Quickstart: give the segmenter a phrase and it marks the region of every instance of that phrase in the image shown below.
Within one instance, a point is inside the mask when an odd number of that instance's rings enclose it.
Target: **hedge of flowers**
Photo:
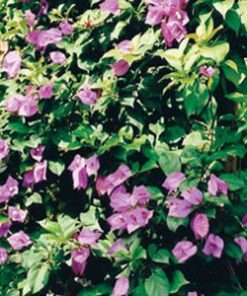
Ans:
[[[160,296],[173,295],[202,296],[247,295],[247,158],[246,154],[247,132],[247,1],[243,0],[80,0],[55,1],[39,0],[1,0],[0,5],[0,272],[0,295],[9,296],[34,295],[94,296],[107,295]]]

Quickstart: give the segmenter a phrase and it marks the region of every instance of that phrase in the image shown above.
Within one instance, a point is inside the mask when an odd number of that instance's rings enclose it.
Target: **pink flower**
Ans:
[[[174,21],[179,23],[183,26],[184,26],[189,22],[189,18],[187,12],[186,12],[182,10],[177,10],[173,12],[172,12],[169,17],[169,22],[173,22]]]
[[[35,148],[31,148],[30,150],[30,154],[33,159],[39,162],[42,160],[44,151],[45,151],[45,145],[40,145],[42,144],[38,145],[39,146]]]
[[[8,211],[8,217],[13,221],[19,222],[22,223],[24,222],[27,215],[27,212],[15,207],[9,206]]]
[[[7,111],[11,113],[15,113],[18,112],[19,109],[25,100],[25,97],[22,95],[16,94],[12,96],[6,101],[6,107]]]
[[[120,13],[119,2],[119,0],[107,0],[103,1],[100,5],[100,9],[105,12],[114,14],[116,15]]]
[[[208,192],[212,195],[216,196],[222,194],[227,195],[228,190],[228,186],[226,182],[221,179],[217,177],[213,174],[210,175],[210,180],[208,182]]]
[[[74,159],[68,168],[72,173],[74,190],[75,189],[79,189],[83,188],[84,189],[87,187],[88,183],[88,178],[86,170],[86,162],[84,158],[77,154],[74,158]]]
[[[56,64],[64,64],[66,60],[66,58],[65,54],[59,51],[54,51],[52,52],[51,52],[49,56],[50,56],[51,61]]]
[[[120,42],[117,46],[117,47],[121,53],[125,54],[130,52],[132,49],[132,42],[129,40],[124,40]]]
[[[162,22],[161,28],[163,37],[164,37],[165,42],[169,48],[170,47],[171,47],[174,41],[181,42],[181,41],[187,33],[187,31],[185,27],[179,22],[175,21],[169,21],[168,23],[166,22]]]
[[[247,214],[245,214],[242,219],[243,226],[246,227],[247,227]]]
[[[188,292],[187,296],[198,296],[198,294],[195,290],[194,292]]]
[[[151,25],[153,25],[160,24],[166,13],[165,12],[160,6],[154,6],[150,5],[148,8],[148,13],[146,17],[145,23]]]
[[[6,237],[8,235],[10,227],[11,227],[12,223],[9,221],[1,223],[0,224],[0,237]]]
[[[44,85],[39,89],[38,93],[39,93],[40,100],[41,99],[50,99],[53,95],[53,83],[49,83]]]
[[[90,86],[86,84],[87,85],[84,85],[83,89],[79,91],[78,95],[77,95],[83,104],[90,106],[94,105],[99,97],[99,96],[98,92],[92,90]]]
[[[179,172],[174,172],[176,173],[170,173],[172,174],[168,175],[166,179],[162,185],[164,188],[170,191],[175,191],[179,186],[185,179],[185,175],[183,173]]]
[[[125,219],[124,214],[120,213],[115,213],[117,214],[114,214],[107,218],[107,221],[108,223],[111,227],[111,231],[116,231],[114,230],[122,229],[122,230],[126,228],[126,223]]]
[[[36,184],[38,183],[46,180],[47,166],[47,161],[42,161],[44,162],[40,162],[36,163],[33,169],[26,172],[25,173],[23,179],[23,187],[33,187],[35,183]]]
[[[86,160],[86,171],[88,175],[89,176],[93,175],[97,175],[97,173],[100,167],[99,158],[98,160],[98,156],[99,155],[95,154],[94,155],[87,159]]]
[[[7,240],[11,246],[15,251],[18,251],[30,245],[31,245],[32,241],[31,243],[29,236],[24,233],[23,231],[20,231],[10,236]]]
[[[199,69],[199,73],[204,76],[208,78],[212,77],[214,74],[215,73],[215,69],[214,68],[210,66],[211,67],[208,67],[205,65],[201,66]]]
[[[9,149],[8,145],[6,141],[2,139],[0,139],[0,160],[1,160],[7,157],[9,153]]]
[[[133,193],[132,192],[133,198],[138,204],[143,206],[144,205],[151,199],[151,196],[147,189],[144,185],[139,185],[141,186],[134,186]]]
[[[98,240],[101,235],[101,233],[99,232],[93,231],[89,229],[84,228],[79,234],[77,237],[77,241],[81,244],[83,245],[87,245],[91,246],[92,245],[96,245],[97,240]]]
[[[52,28],[48,30],[36,30],[30,31],[27,35],[26,40],[31,43],[34,44],[37,50],[41,50],[45,49],[48,45],[53,44],[55,44],[61,41],[62,39],[62,33],[59,29],[53,28]]]
[[[38,107],[36,99],[36,97],[34,96],[29,95],[25,96],[17,94],[16,94],[12,96],[7,100],[5,105],[8,112],[12,113],[16,113],[21,116],[28,117],[30,117],[34,115],[38,112]]]
[[[124,214],[124,219],[126,223],[126,227],[129,234],[138,229],[147,225],[150,219],[151,219],[153,215],[153,211],[151,211],[145,208],[139,207],[138,207]]]
[[[8,74],[8,80],[17,76],[19,71],[21,67],[21,62],[22,62],[20,54],[18,51],[11,51],[7,53],[3,61],[2,67]]]
[[[125,75],[128,71],[129,70],[129,66],[128,62],[123,59],[120,60],[112,64],[111,63],[111,67],[112,67],[114,71],[114,75],[117,77]]]
[[[28,9],[25,13],[25,18],[27,22],[28,26],[33,27],[35,26],[35,21],[36,15],[34,14],[29,10]]]
[[[191,228],[197,240],[200,239],[201,239],[207,236],[209,231],[209,222],[207,217],[205,214],[199,213],[201,214],[196,214],[191,221]]]
[[[191,188],[186,190],[181,194],[182,197],[189,202],[194,205],[198,205],[202,203],[203,196],[201,191],[199,189],[195,188]]]
[[[236,237],[234,240],[234,241],[240,248],[244,256],[244,259],[247,263],[247,239],[244,237],[239,236],[241,237]]]
[[[173,198],[170,199],[168,203],[169,213],[168,211],[168,216],[179,218],[184,218],[188,216],[191,212],[192,211],[192,207],[191,203],[186,200],[184,200],[173,197]]]
[[[117,239],[108,250],[107,253],[108,254],[113,254],[120,251],[124,246],[123,247],[122,241],[121,239]]]
[[[5,264],[7,262],[8,258],[8,254],[5,248],[0,248],[0,265]]]
[[[110,206],[117,212],[122,212],[126,211],[131,207],[135,206],[136,204],[136,202],[132,199],[130,194],[126,192],[126,190],[125,186],[121,185],[122,186],[117,187],[110,196]]]
[[[129,282],[128,278],[124,277],[122,277],[118,279],[117,280],[114,287],[113,292],[113,296],[127,296],[128,294],[129,286]]]
[[[41,4],[38,15],[46,14],[48,10],[49,6],[49,4],[47,0],[40,0],[40,4]]]
[[[173,254],[177,259],[179,263],[182,263],[186,261],[191,257],[195,255],[197,251],[197,246],[193,245],[193,243],[189,241],[185,240],[183,240],[176,244],[172,251]]]
[[[71,35],[73,31],[73,27],[69,22],[65,21],[63,23],[62,21],[59,25],[60,30],[61,29],[63,35]]]
[[[85,270],[87,262],[87,260],[90,255],[90,251],[88,248],[84,248],[84,247],[82,248],[73,250],[71,253],[72,263],[72,269],[73,273],[77,276],[82,276]]]
[[[5,184],[1,186],[0,187],[0,203],[5,202],[9,200],[18,193],[19,189],[18,188],[18,181],[17,181],[13,178],[10,176],[9,176]]]
[[[217,258],[219,258],[221,257],[224,246],[224,241],[218,236],[211,233],[207,238],[205,245],[203,249],[204,254],[213,256]]]

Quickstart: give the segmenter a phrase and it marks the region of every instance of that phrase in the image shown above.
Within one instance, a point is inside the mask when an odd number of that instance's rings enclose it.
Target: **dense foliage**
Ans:
[[[0,242],[0,295],[7,296],[36,295],[118,296],[215,295],[247,295],[247,166],[246,162],[247,124],[247,1],[221,0],[60,0],[0,0]]]

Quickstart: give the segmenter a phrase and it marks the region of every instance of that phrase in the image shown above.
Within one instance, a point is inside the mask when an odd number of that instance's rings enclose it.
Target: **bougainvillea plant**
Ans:
[[[54,0],[0,0],[0,295],[7,296],[44,295],[101,296],[165,296],[170,295],[193,296],[247,296],[247,154],[247,1],[243,0]]]

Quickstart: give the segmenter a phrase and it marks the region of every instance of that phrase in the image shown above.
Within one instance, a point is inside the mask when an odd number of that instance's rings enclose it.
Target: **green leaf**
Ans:
[[[217,63],[219,63],[223,61],[228,53],[230,48],[228,43],[224,42],[218,42],[218,43],[212,46],[211,47],[207,46],[201,48],[201,55],[206,58],[210,58],[211,59]]]
[[[181,170],[181,166],[180,159],[177,153],[172,151],[164,151],[159,155],[159,159],[158,161],[161,168],[166,175],[168,175],[174,172],[182,171]]]
[[[231,9],[234,4],[235,1],[233,0],[220,0],[213,4],[213,5],[218,12],[225,18],[226,17],[226,13]]]
[[[237,176],[233,174],[222,174],[220,177],[224,180],[226,181],[229,186],[229,188],[231,191],[235,191],[245,187],[245,181],[241,179]]]
[[[170,285],[167,277],[165,273],[162,269],[158,268],[156,268],[153,272],[151,276],[147,279],[145,280],[145,284],[144,284],[146,292],[148,296],[168,296],[169,294],[170,289]]]
[[[65,168],[65,164],[61,161],[49,161],[48,164],[48,166],[51,172],[58,176],[60,176],[63,172]]]
[[[167,225],[170,230],[174,232],[181,226],[185,226],[186,228],[187,224],[188,226],[189,220],[186,216],[186,218],[179,218],[168,216],[167,217]]]
[[[89,288],[85,288],[76,295],[78,296],[97,296],[110,295],[112,290],[112,286],[111,288],[108,284],[105,283],[103,283],[96,286],[97,287]]]
[[[228,242],[225,246],[224,250],[226,254],[230,257],[239,261],[242,259],[243,255],[243,253],[240,248],[237,244],[232,242]]]
[[[46,263],[42,264],[38,264],[29,269],[27,276],[27,281],[31,291],[34,293],[36,293],[43,289],[46,285],[48,282],[50,273],[49,269],[49,265]]]
[[[158,247],[154,244],[150,244],[148,248],[148,252],[150,257],[154,262],[167,264],[169,263],[170,253],[167,249],[158,249]]]
[[[32,205],[33,204],[42,204],[42,198],[40,194],[36,192],[34,193],[30,196],[29,196],[25,202],[25,205],[28,207]]]
[[[177,293],[180,289],[180,288],[189,283],[189,281],[187,281],[182,272],[178,270],[177,270],[172,273],[171,285],[170,292],[171,293]]]

